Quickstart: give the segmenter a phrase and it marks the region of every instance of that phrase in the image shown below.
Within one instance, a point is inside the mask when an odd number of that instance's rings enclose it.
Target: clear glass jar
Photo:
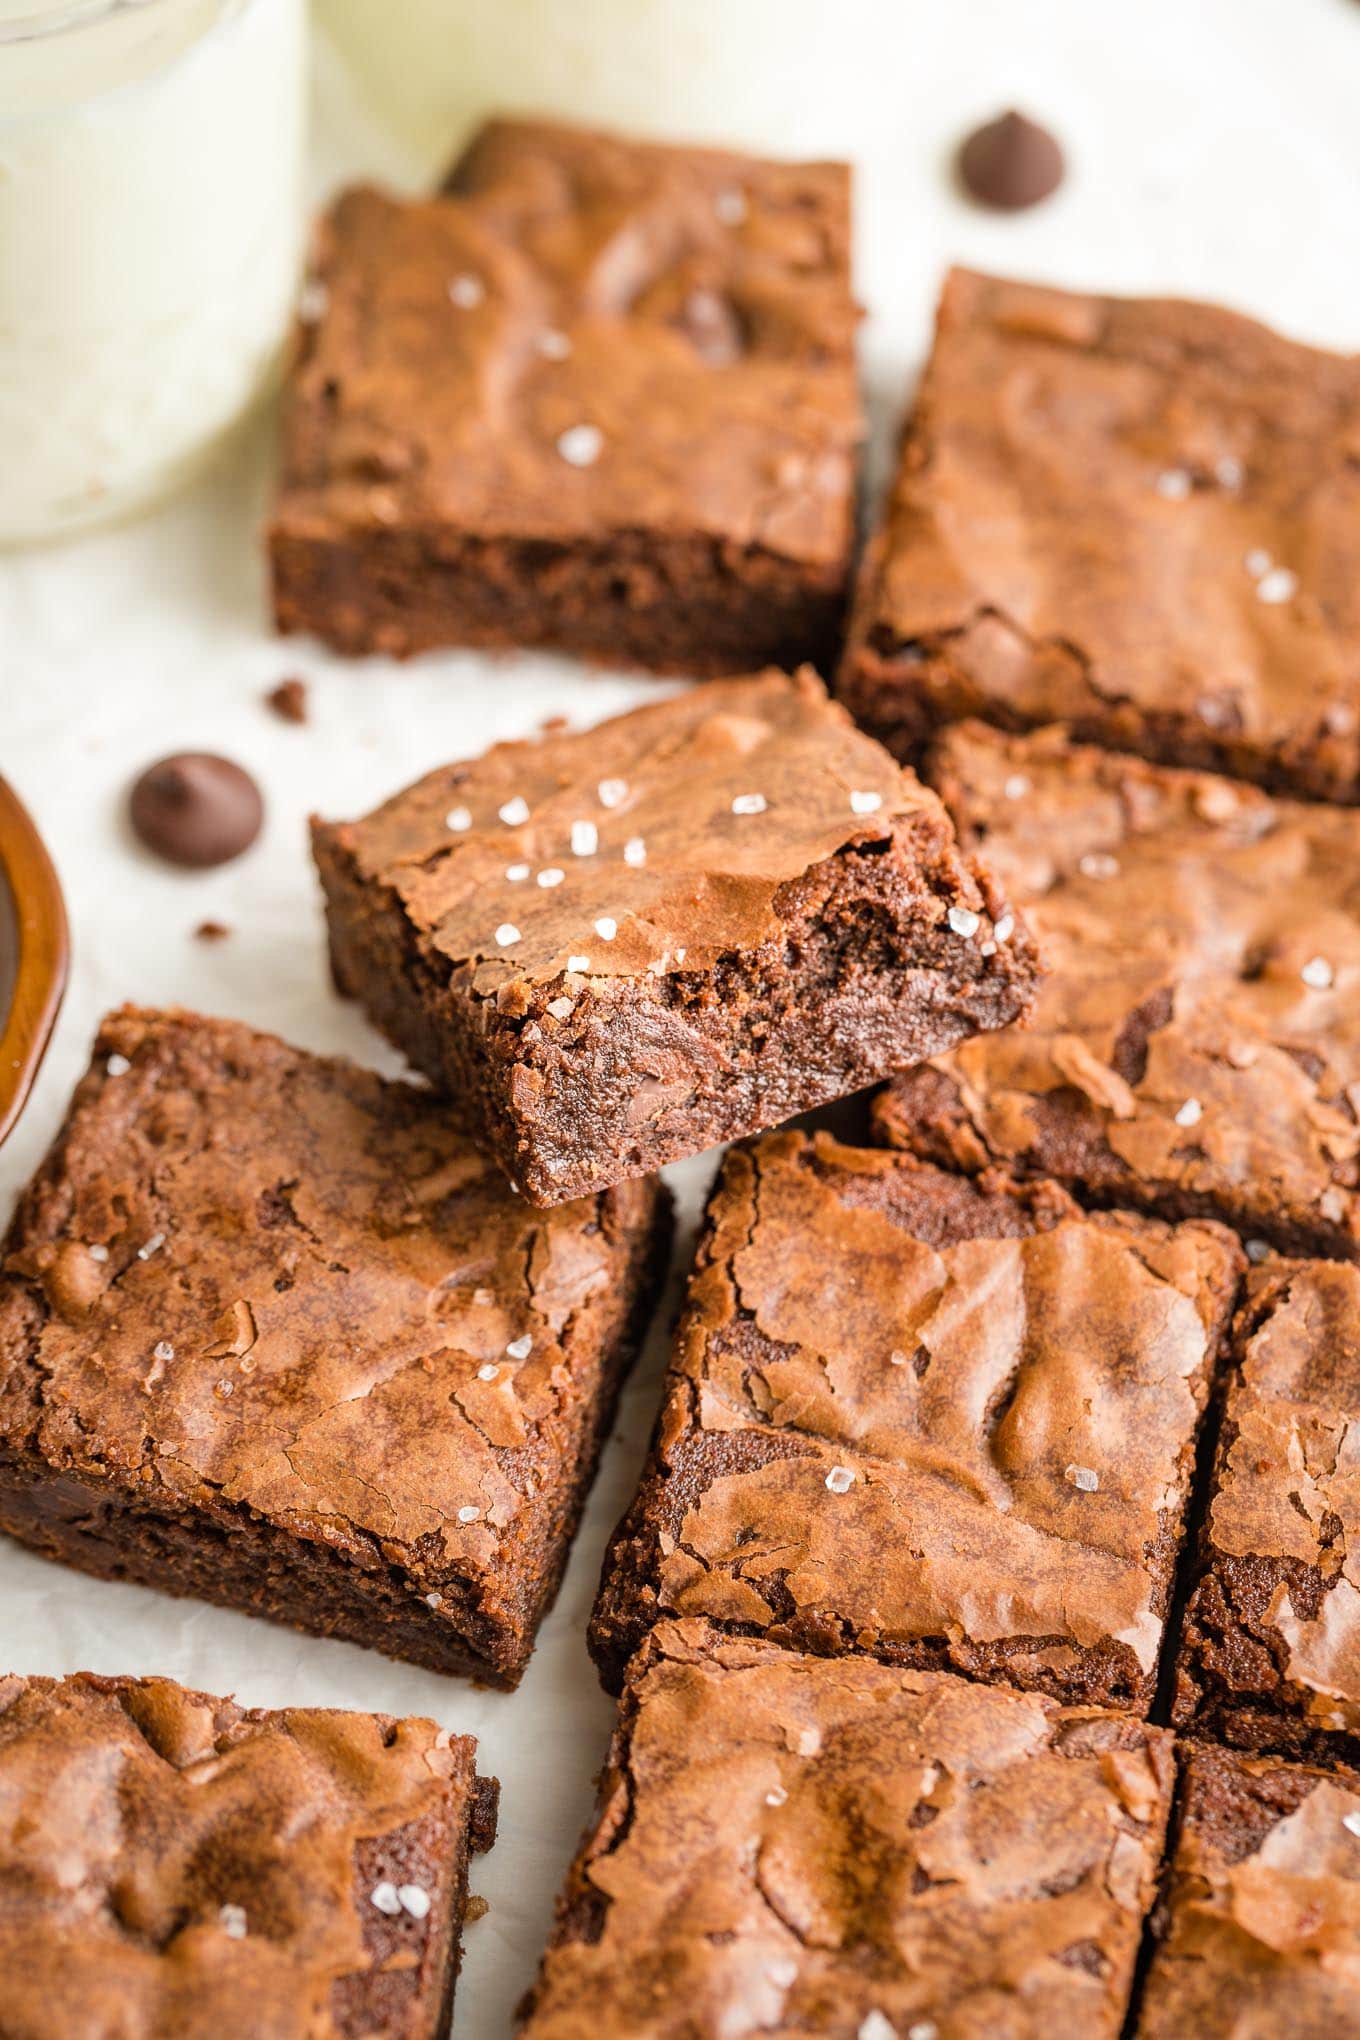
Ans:
[[[301,265],[306,20],[303,0],[0,0],[0,544],[42,538],[123,513],[159,496],[194,471],[270,378],[287,329]]]

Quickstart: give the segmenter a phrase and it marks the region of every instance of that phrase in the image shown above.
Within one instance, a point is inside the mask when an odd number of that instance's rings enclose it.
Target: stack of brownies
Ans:
[[[621,1710],[599,1797],[521,2026],[531,2040],[829,2034],[844,2040],[1360,2032],[1360,1450],[1360,463],[1360,371],[1221,312],[952,277],[895,485],[849,604],[858,439],[846,173],[495,122],[429,202],[350,193],[324,223],[287,416],[284,484],[271,538],[278,619],[353,652],[535,642],[705,678],[627,717],[439,768],[359,822],[315,824],[336,977],[429,1083],[394,1084],[220,1020],[126,1009],[107,1020],[58,1142],[18,1209],[0,1276],[0,1525],[51,1555],[512,1687],[559,1581],[620,1383],[655,1303],[669,1241],[661,1166],[732,1140],[708,1204],[648,1464],[607,1556],[589,1646]],[[470,1742],[411,1719],[241,1710],[162,1680],[0,1682],[0,1975],[21,1977],[10,2033],[218,2034],[225,1991],[250,1990],[261,2034],[429,2039],[449,2012],[470,1849],[490,1844],[495,1801]],[[864,1147],[783,1123],[882,1079]]]

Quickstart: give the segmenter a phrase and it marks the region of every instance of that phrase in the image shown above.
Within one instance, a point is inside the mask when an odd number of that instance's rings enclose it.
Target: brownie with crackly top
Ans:
[[[58,1140],[21,1200],[0,1260],[0,1527],[39,1551],[101,1577],[135,1579],[509,1687],[519,1679],[559,1580],[617,1395],[663,1273],[669,1202],[655,1182],[635,1182],[544,1214],[519,1200],[427,1091],[300,1051],[235,1022],[125,1009],[106,1019]]]
[[[1136,2028],[1138,2040],[1236,2040],[1279,2032],[1305,2040],[1327,2040],[1356,2031],[1360,1990],[1360,1776],[1353,1770],[1316,1768],[1202,1746],[1186,1749],[1177,1810],[1177,1836],[1165,1898],[1157,1910],[1158,1939]]]
[[[1213,1216],[1290,1254],[1360,1256],[1360,816],[1350,809],[1271,796],[1237,780],[1163,767],[1073,742],[1061,727],[1014,737],[971,722],[943,734],[928,768],[960,829],[1033,924],[1049,967],[1027,1030],[957,1050],[895,1080],[874,1103],[879,1137],[964,1171],[994,1166],[1059,1178],[1084,1200],[1148,1209],[1164,1217]]]
[[[399,201],[367,187],[344,193],[322,224],[285,411],[283,479],[270,536],[275,614],[282,629],[312,631],[341,651],[410,654],[436,645],[550,645],[605,661],[701,675],[834,657],[849,577],[860,422],[850,270],[850,178],[844,164],[767,162],[722,151],[634,142],[542,121],[494,120],[474,140],[441,197]]]
[[[842,1146],[825,1135],[779,1134],[731,1150],[709,1204],[650,1462],[607,1556],[590,1641],[606,1684],[617,1691],[628,1658],[652,1622],[675,1614],[827,1655],[872,1654],[893,1665],[952,1670],[1073,1701],[1146,1711],[1151,1702],[1201,1412],[1237,1290],[1242,1253],[1226,1229],[1196,1221],[1175,1227],[1127,1214],[1084,1214],[1058,1186],[948,1175],[894,1154]]]
[[[738,2032],[821,2034],[873,2040],[1001,2030],[1019,2037],[1065,2031],[1115,2040],[1127,2005],[1143,1915],[1152,1900],[1173,1775],[1170,1734],[1123,1715],[865,1659],[829,1661],[688,1620],[658,1626],[631,1667],[594,1821],[570,1871],[553,1936],[520,2018],[524,2040],[627,2035],[629,2040],[714,2040]]]
[[[1230,1368],[1195,1581],[1184,1620],[1173,1706],[1175,1724],[1240,1748],[1330,1760],[1360,1761],[1360,1590],[1353,1553],[1360,1544],[1360,1490],[1355,1441],[1360,1435],[1360,1268],[1342,1262],[1270,1259],[1253,1268],[1230,1346]]]
[[[470,1853],[490,1848],[496,1828],[496,1780],[477,1776],[475,1739],[451,1735],[428,1720],[316,1709],[248,1710],[161,1678],[0,1677],[0,1950],[5,2040],[50,2040],[54,2034],[116,2034],[127,2040],[212,2040],[243,2027],[284,2040],[435,2040],[447,2031],[460,1948]]]
[[[1013,1021],[1031,1004],[1038,968],[1032,940],[977,860],[960,856],[944,806],[858,729],[810,671],[713,682],[586,730],[496,746],[479,759],[439,768],[355,823],[313,823],[313,846],[325,889],[336,980],[429,1078],[525,1195],[542,1206],[597,1190],[840,1098],[969,1036]]]
[[[973,715],[1016,730],[1064,720],[1081,737],[1169,763],[1226,771],[1280,790],[1351,804],[1360,796],[1360,361],[1300,345],[1234,313],[1201,303],[1095,297],[956,270],[944,285],[932,357],[904,441],[897,481],[862,568],[839,688],[858,718],[906,758],[942,723]]]

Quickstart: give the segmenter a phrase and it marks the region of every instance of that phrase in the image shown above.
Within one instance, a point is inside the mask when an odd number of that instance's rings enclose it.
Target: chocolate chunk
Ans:
[[[263,822],[263,801],[257,785],[247,772],[231,761],[211,754],[184,753],[171,755],[148,768],[133,785],[129,799],[129,816],[135,833],[146,846],[167,861],[184,867],[203,868],[220,865],[242,854],[255,842]]]
[[[995,209],[1009,211],[1027,209],[1049,196],[1061,183],[1065,169],[1061,147],[1049,132],[1015,111],[1007,112],[968,135],[958,152],[957,169],[964,188],[978,202]]]
[[[307,685],[300,677],[287,677],[266,694],[267,704],[281,720],[300,725],[308,722]]]

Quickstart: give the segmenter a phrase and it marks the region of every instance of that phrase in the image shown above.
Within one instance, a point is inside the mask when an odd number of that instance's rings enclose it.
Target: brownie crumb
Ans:
[[[267,704],[281,720],[296,725],[304,725],[309,721],[307,685],[300,677],[286,677],[266,694]]]

